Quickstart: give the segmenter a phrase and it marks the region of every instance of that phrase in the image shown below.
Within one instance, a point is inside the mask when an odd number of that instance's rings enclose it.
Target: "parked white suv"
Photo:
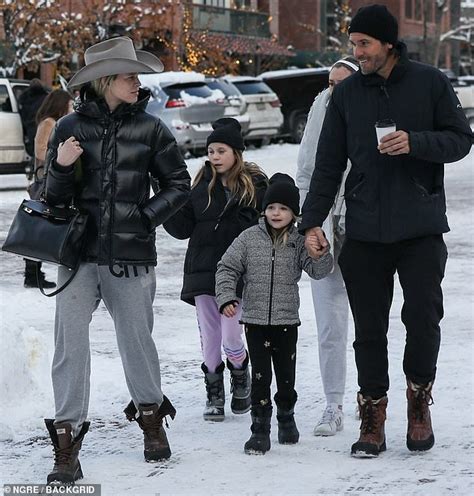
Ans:
[[[24,173],[29,159],[25,149],[23,135],[23,130],[17,101],[20,95],[29,85],[29,81],[16,79],[0,78],[0,174]]]
[[[232,83],[240,92],[247,105],[247,112],[250,117],[250,122],[248,131],[244,138],[248,142],[252,142],[258,145],[263,143],[278,135],[284,120],[282,112],[280,108],[281,104],[279,98],[269,86],[259,78],[244,76],[224,76],[223,79]]]

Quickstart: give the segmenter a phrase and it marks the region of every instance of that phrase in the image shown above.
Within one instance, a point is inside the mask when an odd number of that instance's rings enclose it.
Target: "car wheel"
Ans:
[[[300,143],[303,137],[304,132],[307,121],[307,115],[303,114],[298,114],[294,119],[292,129],[292,137],[294,142],[296,143]]]

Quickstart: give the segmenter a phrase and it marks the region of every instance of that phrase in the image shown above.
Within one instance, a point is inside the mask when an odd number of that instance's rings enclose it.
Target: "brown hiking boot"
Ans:
[[[159,408],[157,404],[144,405],[140,405],[138,410],[139,416],[136,418],[137,410],[131,401],[124,411],[129,421],[136,421],[144,433],[144,456],[146,461],[149,462],[167,459],[171,456],[171,451],[163,425],[163,419],[168,427],[165,416],[169,415],[173,420],[177,412],[167,397],[163,396],[163,401]]]
[[[89,428],[90,422],[84,422],[78,436],[73,439],[72,434],[72,429],[70,423],[54,423],[54,419],[45,419],[45,423],[50,435],[53,446],[55,459],[53,468],[51,472],[47,477],[47,484],[74,485],[75,481],[83,478],[81,466],[78,458],[83,439]]]
[[[386,418],[386,410],[388,401],[387,396],[374,400],[368,396],[364,397],[359,393],[357,398],[361,417],[360,437],[358,441],[352,445],[351,452],[352,457],[366,458],[377,457],[379,453],[386,450],[385,434],[384,429],[384,425]]]
[[[407,442],[408,449],[412,451],[425,451],[431,449],[435,441],[431,423],[431,419],[429,407],[433,402],[431,393],[433,382],[423,385],[419,385],[407,380],[407,415],[408,419]]]

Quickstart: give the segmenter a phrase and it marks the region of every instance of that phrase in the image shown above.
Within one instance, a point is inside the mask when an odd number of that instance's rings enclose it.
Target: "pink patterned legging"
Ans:
[[[226,356],[235,368],[240,369],[246,357],[246,351],[243,336],[242,327],[239,323],[241,316],[241,305],[238,306],[238,310],[236,316],[232,318],[228,318],[220,313],[215,297],[208,295],[201,295],[195,297],[196,310],[201,342],[201,346],[204,362],[210,372],[214,372],[222,361],[222,347]]]

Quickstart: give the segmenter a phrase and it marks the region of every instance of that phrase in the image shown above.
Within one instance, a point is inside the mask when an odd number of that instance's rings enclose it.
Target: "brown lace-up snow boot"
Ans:
[[[361,416],[360,436],[358,441],[352,445],[351,452],[352,457],[365,458],[377,457],[379,453],[386,450],[384,426],[386,418],[386,410],[388,401],[387,396],[383,396],[382,398],[375,400],[368,396],[364,397],[359,393],[357,398]]]
[[[54,419],[45,419],[45,423],[49,433],[53,446],[55,459],[53,468],[51,472],[47,477],[47,484],[70,485],[74,485],[75,481],[84,478],[79,460],[79,454],[84,436],[89,431],[90,422],[84,422],[78,436],[73,439],[71,425],[68,423],[54,423]]]
[[[177,411],[165,395],[163,401],[159,408],[157,404],[143,405],[139,405],[138,412],[132,400],[124,411],[129,421],[136,421],[144,433],[144,457],[147,462],[151,462],[169,458],[171,455],[171,451],[163,425],[163,419],[168,427],[165,417],[168,415],[174,420]],[[140,415],[136,416],[137,412]]]
[[[432,448],[435,441],[432,427],[429,406],[434,403],[431,394],[433,382],[423,385],[419,385],[407,380],[407,415],[408,419],[407,442],[408,449],[412,451],[425,451]]]

